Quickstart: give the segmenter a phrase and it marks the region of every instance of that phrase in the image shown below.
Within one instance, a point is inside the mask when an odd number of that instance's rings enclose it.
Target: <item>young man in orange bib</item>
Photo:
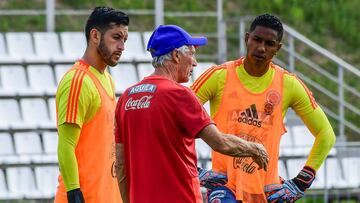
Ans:
[[[332,128],[327,118],[322,110],[317,104],[311,93],[301,80],[291,73],[272,63],[272,59],[280,49],[283,32],[282,24],[278,18],[268,14],[257,16],[245,36],[247,52],[246,56],[234,61],[230,61],[218,66],[211,67],[194,82],[192,88],[202,103],[210,101],[212,117],[220,130],[225,133],[235,134],[244,139],[263,144],[266,148],[270,158],[268,171],[257,170],[258,166],[249,158],[236,158],[223,155],[216,152],[212,152],[212,169],[216,172],[228,174],[228,181],[226,185],[214,188],[209,193],[208,201],[213,203],[218,202],[226,203],[235,202],[252,203],[281,202],[293,202],[303,196],[306,189],[310,187],[316,173],[327,156],[335,141],[335,136]],[[281,137],[286,131],[283,121],[288,108],[292,108],[300,117],[315,137],[315,141],[306,163],[297,176],[290,180],[280,181],[278,171],[279,146]]]
[[[122,203],[119,191],[114,166],[115,160],[114,115],[116,105],[113,80],[108,72],[107,66],[116,66],[124,49],[124,44],[127,39],[129,19],[127,15],[121,11],[106,7],[96,7],[89,17],[85,29],[87,47],[83,57],[76,62],[64,76],[59,85],[56,97],[57,120],[59,138],[58,151],[58,156],[60,169],[59,184],[55,198],[55,203]]]

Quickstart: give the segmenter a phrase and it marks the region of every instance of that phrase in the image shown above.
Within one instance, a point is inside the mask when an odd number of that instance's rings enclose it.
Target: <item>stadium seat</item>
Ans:
[[[208,169],[206,170],[211,170],[212,168],[212,164],[211,160],[202,160],[202,159],[200,160],[198,156],[198,159],[197,166],[203,168]],[[202,187],[201,189],[203,189]]]
[[[300,171],[302,169],[306,162],[306,159],[290,159],[286,161],[287,165],[288,178],[291,179],[297,176]],[[325,186],[324,167],[323,164],[317,172],[316,177],[311,187],[313,189],[323,189]]]
[[[6,38],[6,39],[8,47],[8,55],[12,58],[17,58],[23,61],[28,62],[47,62],[48,60],[44,57],[40,55],[36,55],[33,47],[33,43],[32,38],[30,33],[26,32],[9,32],[5,34]]]
[[[60,81],[63,77],[66,72],[73,66],[71,65],[56,65],[55,67],[55,71],[56,81],[58,85]]]
[[[26,95],[30,94],[31,95],[37,93],[28,86],[26,74],[25,70],[23,66],[15,65],[7,66],[1,66],[0,69],[0,80],[2,83],[2,89],[0,90],[1,94],[22,94]]]
[[[3,170],[1,168],[0,171],[0,199],[6,199],[8,198],[8,194],[7,196],[8,192],[6,186],[6,182]]]
[[[41,154],[42,152],[41,142],[40,139],[39,135],[35,132],[17,132],[19,133],[14,133],[14,139],[15,143],[16,153],[20,155],[33,154]]]
[[[58,163],[57,150],[58,140],[58,136],[56,132],[44,131],[46,132],[42,132],[41,137],[42,137],[42,141],[44,152],[39,158],[38,156],[36,161],[44,163]]]
[[[48,110],[50,113],[50,122],[54,123],[56,125],[57,118],[56,117],[56,99],[54,98],[49,98],[48,101],[48,108],[49,106]]]
[[[293,143],[292,132],[291,134],[289,130],[288,132],[284,134],[281,136],[279,152],[280,156],[292,156],[293,154],[293,150],[294,146]]]
[[[15,150],[16,150],[17,155],[19,155],[19,162],[23,163],[38,162],[42,162],[41,157],[42,152],[41,141],[39,135],[35,132],[17,132],[19,133],[14,133]]]
[[[338,159],[336,158],[327,158],[326,161],[326,165],[323,164],[326,169],[327,174],[326,175],[327,183],[325,184],[329,187],[326,188],[344,188],[348,187],[348,184],[346,182],[341,169],[341,166]]]
[[[299,156],[306,156],[309,154],[313,144],[315,140],[315,138],[308,129],[305,125],[294,125],[289,130],[292,134],[293,135],[294,147],[292,151],[292,155]],[[335,156],[337,152],[336,148],[332,148],[330,152],[329,151],[329,156]]]
[[[120,61],[145,61],[151,61],[151,59],[152,59],[150,54],[146,53],[142,41],[141,33],[137,32],[129,32],[128,35],[128,39],[125,44],[125,49],[123,53],[122,54]]]
[[[63,50],[63,55],[65,55],[70,61],[74,61],[82,57],[87,46],[85,34],[82,32],[61,32],[60,35],[61,42]]]
[[[37,189],[36,186],[33,172],[31,168],[29,167],[10,167],[6,169],[8,187],[10,195],[12,195],[22,199],[29,198],[37,198],[41,197],[40,193]]]
[[[7,55],[6,46],[3,34],[1,32],[0,35],[0,56],[4,56]]]
[[[138,82],[138,80],[136,70],[134,65],[132,64],[119,64],[115,67],[113,67],[109,69],[112,76],[114,80],[115,84],[116,93],[123,93],[126,89],[127,88],[133,85]]]
[[[140,81],[145,77],[149,76],[150,75],[154,72],[154,67],[150,64],[138,64],[138,71],[139,77],[138,77]]]
[[[58,34],[54,32],[35,32],[33,34],[35,51],[36,55],[46,59],[47,61],[60,62],[72,62],[72,58],[70,58],[63,54],[61,48],[59,40]]]
[[[289,178],[292,178],[296,176],[303,167],[306,162],[306,159],[290,159],[288,160],[287,161],[287,170]]]
[[[144,32],[142,33],[144,42],[144,50],[147,51],[146,49],[147,47],[148,42],[152,34],[152,32],[148,31],[146,32]]]
[[[30,86],[33,90],[38,91],[39,91],[44,94],[45,93],[49,94],[50,95],[54,95],[56,91],[56,84],[52,68],[48,65],[31,65],[27,67],[27,68],[29,79]]]
[[[43,142],[44,152],[47,154],[55,154],[55,156],[57,152],[58,138],[57,132],[51,132],[47,131],[42,133],[42,138]]]
[[[203,63],[199,62],[197,68],[196,66],[193,70],[193,79],[194,81],[203,73],[209,68],[215,65],[214,63]]]
[[[285,125],[289,128],[287,128],[288,132],[291,131],[291,128],[288,127],[299,125],[303,125],[303,123],[300,118],[293,109],[289,108],[286,113],[286,115],[284,119],[284,121]]]
[[[325,179],[329,177],[325,177],[325,171],[324,167],[325,169],[324,163],[317,171],[317,173],[314,181],[311,187],[313,189],[322,189],[326,187],[324,186],[328,184],[326,183],[325,185],[325,181],[329,181]]]
[[[10,134],[8,133],[0,133],[0,165],[5,164],[17,163],[18,162],[18,158],[16,154],[15,156],[15,152],[13,142]]]
[[[208,170],[212,169],[212,162],[213,161],[210,160],[206,161],[205,169],[206,168]]]
[[[22,121],[20,111],[18,102],[14,99],[1,99],[0,102],[0,107],[1,105],[0,112],[0,128],[3,129],[7,129],[12,128],[12,127],[21,125]]]
[[[7,188],[7,179],[5,175],[5,173],[3,169],[0,169],[0,202],[12,202],[6,200],[19,199],[21,195],[18,193],[10,193],[8,189]]]
[[[13,145],[11,137],[12,136],[8,133],[0,133],[0,156],[2,156],[13,155],[14,153]]]
[[[57,166],[38,166],[40,167],[35,167],[35,172],[36,182],[39,189],[40,190],[41,198],[47,198],[49,199],[54,197],[55,195],[56,189],[58,182],[58,180],[59,170]]]
[[[279,160],[278,163],[279,176],[280,176],[286,180],[288,179],[287,171],[284,163],[282,160]]]
[[[49,113],[48,112],[48,108],[44,100],[42,99],[22,99],[20,100],[20,104],[22,111],[24,123],[35,128],[39,127],[48,128],[55,128],[56,124],[56,123],[50,121]]]
[[[3,34],[1,32],[0,34],[0,63],[16,62],[20,62],[20,58],[13,58],[8,55],[6,45]]]
[[[294,155],[304,156],[308,155],[313,144],[315,139],[313,135],[310,132],[305,125],[295,125],[297,126],[292,126],[290,131],[293,135],[294,141],[294,149],[293,151]]]
[[[345,180],[349,187],[359,188],[360,186],[360,158],[358,157],[344,157],[342,160],[342,167]]]
[[[200,139],[196,139],[196,145],[195,143],[196,150],[199,156],[198,158],[203,159],[210,159],[211,155],[211,150],[210,146],[206,144],[203,140],[199,138]]]

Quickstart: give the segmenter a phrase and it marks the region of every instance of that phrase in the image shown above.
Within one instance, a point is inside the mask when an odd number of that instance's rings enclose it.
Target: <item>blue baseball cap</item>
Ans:
[[[151,53],[152,57],[160,56],[168,53],[181,46],[186,45],[201,46],[207,44],[207,37],[193,37],[180,27],[175,25],[159,25],[152,34],[147,45],[147,50]]]

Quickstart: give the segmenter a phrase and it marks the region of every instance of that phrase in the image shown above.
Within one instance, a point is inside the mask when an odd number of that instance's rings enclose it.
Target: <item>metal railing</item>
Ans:
[[[75,16],[85,16],[91,14],[91,9],[56,9],[56,0],[44,0],[46,7],[43,9],[20,9],[4,10],[0,9],[0,16],[30,16],[45,15],[46,19],[46,31],[51,32],[55,30],[56,26],[55,21],[55,17],[63,15],[64,16],[68,15]],[[164,0],[154,0],[155,4],[155,9],[123,9],[121,10],[130,15],[150,15],[155,17],[154,27],[164,23],[164,17],[217,17],[219,13],[215,11],[193,12],[164,12]],[[222,0],[216,0],[219,2],[222,4]]]

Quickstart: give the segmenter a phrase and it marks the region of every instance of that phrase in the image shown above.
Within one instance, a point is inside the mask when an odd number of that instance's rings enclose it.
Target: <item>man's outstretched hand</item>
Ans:
[[[252,150],[249,152],[253,153],[250,155],[254,161],[259,167],[258,169],[264,169],[266,172],[267,170],[267,169],[269,158],[267,152],[265,148],[262,144],[258,143],[251,143],[252,145]]]

